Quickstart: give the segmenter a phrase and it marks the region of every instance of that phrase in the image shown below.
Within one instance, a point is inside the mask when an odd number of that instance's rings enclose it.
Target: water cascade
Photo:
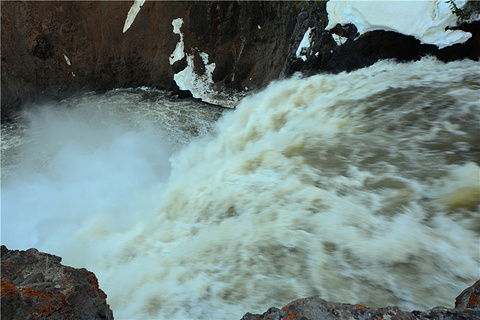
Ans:
[[[83,95],[29,113],[17,123],[2,125],[2,243],[13,249],[34,247],[63,257],[63,264],[87,268],[96,274],[117,319],[235,319],[247,312],[262,312],[271,306],[279,307],[296,298],[318,295],[328,300],[378,306],[397,305],[406,310],[432,308],[439,305],[450,307],[456,295],[479,278],[479,172],[480,63],[469,61],[444,63],[431,59],[405,64],[385,61],[355,72],[290,79],[273,83],[265,90],[244,99],[233,112],[187,100],[177,101],[154,89],[117,90],[101,95]]]

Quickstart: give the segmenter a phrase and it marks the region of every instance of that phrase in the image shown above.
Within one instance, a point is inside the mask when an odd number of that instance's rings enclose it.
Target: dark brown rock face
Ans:
[[[30,249],[26,251],[8,250],[5,246],[1,246],[1,318],[5,320],[10,319],[16,319],[20,320],[31,319],[113,319],[113,314],[106,302],[106,294],[100,289],[95,275],[85,269],[77,269],[61,265],[61,258],[50,254],[42,253],[35,249]]]
[[[213,66],[207,95],[218,93],[222,96],[218,103],[231,101],[231,97],[262,88],[273,80],[289,76],[298,71],[308,73],[349,71],[370,65],[381,59],[393,58],[402,61],[416,60],[426,55],[433,55],[444,61],[467,58],[478,60],[480,52],[480,21],[458,27],[473,34],[467,43],[450,46],[440,50],[434,45],[422,45],[415,38],[391,32],[379,31],[369,32],[359,37],[354,25],[338,26],[329,32],[325,30],[328,20],[325,2],[311,1],[147,1],[142,6],[129,29],[123,32],[125,21],[134,1],[1,1],[1,106],[2,118],[16,117],[23,105],[63,98],[79,91],[103,91],[115,88],[145,86],[174,91],[181,96],[188,95],[173,78],[190,65],[196,75],[202,76],[208,74],[207,65]],[[296,51],[307,28],[312,28],[312,43],[304,59],[297,58]],[[184,46],[184,57],[171,63],[170,58],[181,40]],[[333,32],[348,39],[341,47],[333,40]],[[180,17],[183,23],[179,33],[174,33],[172,22]]]
[[[205,66],[198,53],[207,52],[210,60],[216,64],[213,77],[217,89],[240,90],[253,84],[257,87],[265,86],[272,79],[277,78],[283,65],[282,57],[286,55],[290,35],[293,29],[296,13],[289,11],[289,6],[273,2],[146,1],[128,30],[123,34],[124,24],[133,1],[51,1],[1,1],[2,51],[1,68],[2,118],[14,116],[24,103],[38,103],[46,100],[62,98],[80,90],[100,92],[118,87],[146,86],[178,91],[173,75],[186,67],[185,58],[171,66],[169,59],[181,37],[173,32],[172,21],[178,18],[184,19],[181,31],[184,35],[185,53],[194,55],[196,73],[203,74]]]
[[[404,320],[427,319],[449,320],[472,319],[480,319],[480,280],[459,295],[456,300],[455,309],[449,309],[441,307],[437,307],[427,311],[414,311],[410,312],[402,311],[396,307],[389,307],[374,309],[361,305],[355,305],[330,302],[317,297],[312,297],[293,301],[281,309],[272,307],[262,314],[253,314],[249,313],[245,314],[242,320],[287,320],[295,319],[302,320],[314,320],[327,319],[331,320],[358,319],[389,319]]]

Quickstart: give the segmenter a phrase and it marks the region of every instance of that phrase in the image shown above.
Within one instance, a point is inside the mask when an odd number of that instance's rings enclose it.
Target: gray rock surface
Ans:
[[[456,300],[455,309],[449,309],[441,307],[437,307],[427,311],[416,311],[408,312],[400,310],[398,307],[389,307],[374,309],[361,305],[356,305],[341,303],[330,302],[317,297],[312,297],[303,299],[299,299],[291,302],[281,309],[273,307],[269,309],[263,314],[253,314],[249,313],[245,314],[242,320],[288,320],[292,319],[305,320],[335,320],[356,319],[360,320],[375,319],[407,320],[426,319],[451,320],[470,319],[468,320],[480,319],[480,280],[459,295]]]

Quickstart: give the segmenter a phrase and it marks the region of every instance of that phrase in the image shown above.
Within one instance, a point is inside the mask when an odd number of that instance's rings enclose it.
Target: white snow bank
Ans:
[[[177,18],[172,21],[173,31],[175,34],[179,34],[180,36],[180,41],[178,42],[174,51],[169,58],[170,64],[172,65],[177,61],[181,60],[185,56],[184,51],[184,44],[183,35],[180,31],[180,29],[183,24],[183,19],[181,18]]]
[[[123,33],[125,33],[130,27],[135,19],[136,16],[140,10],[145,1],[146,0],[135,0],[134,3],[130,9],[127,16],[123,30]]]
[[[199,54],[203,61],[205,69],[205,72],[201,75],[195,73],[194,59],[193,54],[186,54],[187,66],[185,69],[179,72],[174,75],[174,80],[180,89],[190,91],[193,97],[212,104],[221,105],[225,107],[233,107],[237,105],[241,96],[242,95],[231,95],[225,92],[219,92],[215,90],[212,76],[215,69],[215,63],[209,63],[209,57],[207,53],[199,52]]]
[[[308,28],[303,37],[296,52],[296,58],[300,58],[304,61],[306,61],[307,50],[310,48],[311,44],[311,40],[312,36],[311,32],[314,28]]]
[[[214,63],[209,63],[209,58],[208,54],[195,49],[202,59],[205,69],[204,73],[200,75],[195,73],[194,54],[185,54],[184,37],[180,30],[183,24],[183,18],[177,18],[172,21],[173,33],[180,35],[180,40],[177,44],[174,52],[170,55],[169,60],[171,65],[185,57],[186,57],[187,67],[174,75],[174,80],[179,88],[180,89],[190,91],[193,97],[209,103],[220,105],[227,107],[233,107],[237,105],[242,95],[229,94],[225,92],[217,92],[214,87],[213,74],[216,64]]]
[[[380,30],[393,31],[407,35],[412,35],[418,39],[423,43],[436,45],[440,48],[467,41],[472,35],[470,33],[459,30],[444,30],[448,26],[455,26],[457,18],[450,9],[450,5],[443,0],[417,1],[401,1],[397,0],[369,1],[339,0],[330,0],[327,4],[327,10],[329,19],[329,23],[326,29],[328,30],[332,28],[337,24],[353,23],[361,34],[369,31]],[[457,6],[460,8],[467,2],[465,1],[456,1]]]
[[[198,98],[211,103],[216,103],[211,100],[211,95],[215,93],[211,88],[214,82],[213,83],[212,75],[215,68],[215,63],[208,63],[208,54],[201,52],[200,51],[200,55],[204,63],[205,69],[205,73],[201,75],[196,74],[194,70],[194,62],[193,55],[187,55],[187,66],[185,69],[174,75],[174,79],[178,86],[182,90],[186,90],[190,91],[193,97]]]

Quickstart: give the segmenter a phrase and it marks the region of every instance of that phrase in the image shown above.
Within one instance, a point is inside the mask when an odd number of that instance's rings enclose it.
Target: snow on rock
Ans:
[[[296,52],[296,58],[300,58],[304,61],[306,61],[306,58],[307,52],[311,45],[311,40],[312,36],[311,31],[313,30],[313,26],[312,28],[308,28],[303,37]]]
[[[71,63],[68,57],[64,54],[63,53],[64,58],[66,61],[67,65],[71,66]]]
[[[340,46],[344,44],[348,39],[347,37],[343,37],[336,34],[332,34],[333,39],[334,39],[338,46]]]
[[[215,68],[215,63],[208,63],[208,54],[202,52],[198,53],[204,62],[205,70],[204,74],[198,75],[195,70],[193,54],[187,54],[187,67],[174,75],[174,80],[180,89],[190,91],[193,97],[200,99],[203,101],[215,104],[222,104],[213,97],[217,94],[212,88],[213,83],[212,75]]]
[[[174,75],[174,80],[180,90],[190,91],[193,97],[209,103],[220,105],[227,107],[234,107],[238,103],[240,95],[230,95],[227,93],[222,93],[218,92],[214,89],[213,72],[217,64],[213,63],[209,63],[209,55],[196,49],[203,62],[205,71],[200,75],[195,72],[194,56],[193,49],[191,54],[186,54],[184,44],[184,36],[180,31],[183,24],[183,18],[177,18],[172,21],[173,32],[180,35],[180,40],[177,44],[174,52],[170,55],[169,60],[171,65],[180,60],[186,57],[187,66],[181,71],[175,74]]]
[[[212,76],[216,65],[215,63],[209,63],[209,58],[208,53],[200,52],[196,49],[200,57],[202,58],[205,70],[204,74],[197,74],[195,71],[194,58],[194,54],[186,54],[187,67],[183,70],[175,74],[174,75],[174,80],[179,88],[180,90],[189,90],[193,97],[208,103],[219,105],[226,107],[235,107],[239,102],[243,96],[241,93],[229,93],[227,89],[222,92],[215,90]]]
[[[184,37],[180,30],[183,24],[183,18],[177,18],[172,21],[173,33],[180,35],[180,40],[177,44],[174,52],[170,55],[169,60],[171,65],[182,59],[186,56],[187,64],[186,68],[174,75],[174,80],[179,88],[179,89],[190,91],[193,97],[201,99],[208,102],[215,103],[210,101],[210,94],[215,93],[210,89],[214,82],[212,78],[213,71],[215,68],[215,63],[208,63],[208,54],[201,52],[199,54],[203,61],[205,68],[205,72],[201,75],[196,74],[195,70],[193,54],[185,54],[184,49]]]
[[[145,1],[146,0],[135,0],[134,3],[130,9],[127,16],[123,30],[123,33],[125,33],[130,27],[135,19],[136,16],[140,10]]]
[[[185,54],[184,53],[184,42],[183,35],[180,31],[180,29],[183,23],[183,19],[181,18],[177,18],[172,21],[173,31],[175,34],[179,34],[180,36],[180,40],[177,44],[175,49],[169,59],[171,65],[177,61],[178,61],[184,58]]]
[[[332,29],[335,25],[352,23],[356,26],[360,34],[370,31],[377,30],[393,31],[415,37],[425,44],[433,44],[442,48],[458,43],[463,43],[469,39],[472,35],[470,33],[459,30],[446,30],[446,27],[456,25],[457,18],[450,9],[450,5],[444,0],[418,1],[399,1],[397,0],[381,1],[330,0],[327,4],[327,9],[329,22],[326,28],[328,30]],[[456,1],[458,8],[462,7],[467,1]]]

